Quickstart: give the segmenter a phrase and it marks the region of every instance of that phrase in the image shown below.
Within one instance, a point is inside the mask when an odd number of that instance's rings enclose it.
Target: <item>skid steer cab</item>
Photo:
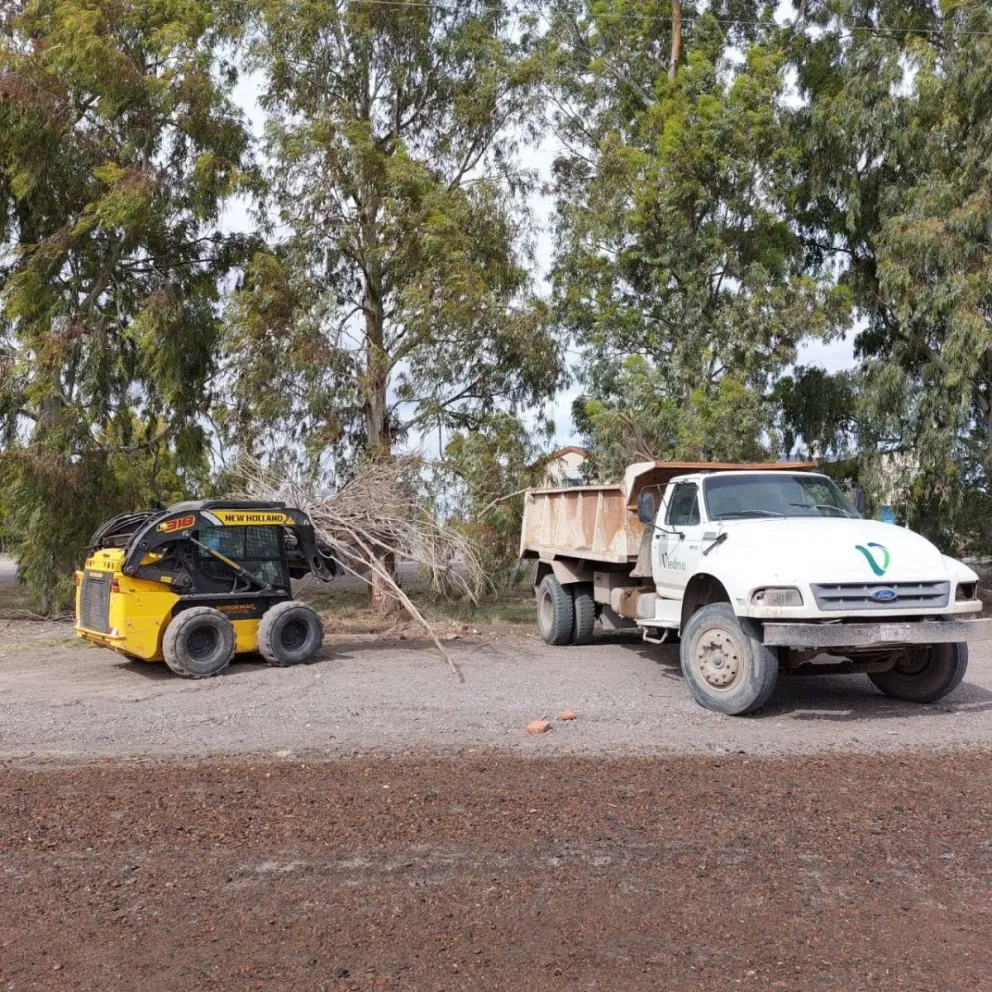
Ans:
[[[258,652],[273,666],[286,666],[310,662],[322,646],[323,628],[314,610],[293,600],[291,579],[311,574],[327,582],[341,571],[332,556],[319,548],[312,523],[306,513],[280,503],[214,500],[178,503],[165,510],[142,511],[115,517],[95,532],[84,569],[76,573],[76,629],[79,637],[124,655],[149,662],[164,661],[174,673],[187,678],[210,678],[228,666],[235,654]]]

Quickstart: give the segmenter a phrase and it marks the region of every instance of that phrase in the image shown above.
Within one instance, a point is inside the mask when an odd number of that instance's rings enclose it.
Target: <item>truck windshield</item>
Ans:
[[[858,515],[832,480],[825,476],[817,475],[778,473],[763,473],[742,475],[715,475],[706,477],[703,482],[704,499],[710,520],[787,517],[839,517],[858,518]]]

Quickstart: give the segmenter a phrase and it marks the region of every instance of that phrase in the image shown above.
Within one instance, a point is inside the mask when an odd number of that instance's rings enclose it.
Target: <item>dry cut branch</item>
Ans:
[[[345,570],[369,585],[378,581],[427,632],[448,664],[462,682],[463,678],[430,623],[399,586],[389,561],[415,562],[429,579],[433,592],[446,597],[465,597],[476,603],[487,583],[485,572],[470,542],[460,533],[441,522],[421,492],[418,459],[412,457],[371,463],[360,468],[353,478],[336,492],[316,495],[310,487],[253,462],[239,466],[239,475],[245,479],[247,498],[285,501],[309,513],[320,543],[328,548]]]

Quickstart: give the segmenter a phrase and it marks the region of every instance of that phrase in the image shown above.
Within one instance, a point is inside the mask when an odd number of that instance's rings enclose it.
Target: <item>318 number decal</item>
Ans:
[[[195,515],[189,515],[179,518],[175,518],[165,521],[160,524],[156,528],[158,532],[167,533],[184,530],[192,527],[195,522]]]

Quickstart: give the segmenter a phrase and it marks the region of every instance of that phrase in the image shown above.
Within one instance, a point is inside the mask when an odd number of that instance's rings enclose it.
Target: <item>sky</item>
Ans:
[[[538,145],[525,145],[521,157],[522,165],[537,172],[538,180],[529,202],[538,226],[535,248],[536,267],[532,277],[536,291],[545,295],[550,293],[549,275],[553,256],[553,197],[541,191],[551,187],[552,166],[560,147],[553,133],[549,131]],[[853,330],[846,337],[831,342],[809,341],[800,346],[797,364],[822,366],[828,373],[854,367]],[[553,403],[543,411],[554,419],[555,433],[552,443],[561,446],[579,442],[571,418],[572,403],[581,390],[573,383],[562,390]],[[234,91],[234,99],[244,112],[257,140],[262,139],[264,115],[259,104],[263,82],[257,75],[244,75]],[[222,221],[223,228],[232,231],[249,231],[253,226],[245,201],[234,201],[229,207]],[[410,438],[412,448],[423,448],[425,454],[433,455],[437,446],[436,434],[421,438]],[[533,427],[536,423],[539,411],[528,411],[525,418]],[[781,16],[790,16],[792,7],[783,3]]]

